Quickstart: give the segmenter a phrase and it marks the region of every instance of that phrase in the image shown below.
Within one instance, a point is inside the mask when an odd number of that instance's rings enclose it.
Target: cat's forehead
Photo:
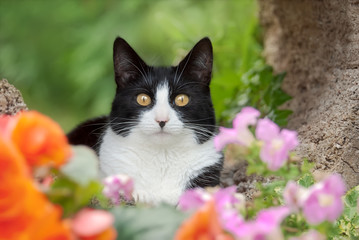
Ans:
[[[149,77],[159,85],[160,85],[163,83],[168,82],[172,80],[176,74],[176,68],[172,67],[151,67],[148,72]]]
[[[174,67],[151,67],[148,71],[142,75],[140,79],[137,79],[136,84],[136,86],[141,87],[147,88],[153,92],[156,92],[158,89],[166,87],[168,89],[173,90],[177,88],[182,85],[183,85],[183,80],[180,72]]]

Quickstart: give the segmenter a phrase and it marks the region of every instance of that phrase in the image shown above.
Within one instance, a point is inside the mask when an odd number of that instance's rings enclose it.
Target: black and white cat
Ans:
[[[218,185],[223,162],[222,154],[217,152],[214,147],[213,139],[215,132],[215,117],[211,99],[209,84],[211,79],[213,56],[211,42],[207,37],[199,41],[177,67],[156,67],[148,66],[122,38],[117,38],[114,43],[114,66],[117,88],[110,115],[85,122],[68,134],[70,144],[85,144],[95,149],[99,155],[102,177],[115,174],[126,174],[134,179],[135,189],[133,195],[136,201],[152,203],[166,202],[175,205],[183,191],[189,188],[212,186]]]

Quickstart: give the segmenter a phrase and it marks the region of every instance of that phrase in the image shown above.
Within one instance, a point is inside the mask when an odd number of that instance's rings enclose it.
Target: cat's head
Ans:
[[[194,139],[199,143],[203,143],[213,136],[215,129],[215,118],[210,93],[210,86],[213,59],[212,46],[209,38],[204,38],[198,42],[181,62],[175,67],[155,67],[147,65],[123,38],[117,38],[114,43],[114,51],[113,55],[114,61],[115,79],[117,86],[116,95],[112,105],[112,110],[110,116],[111,129],[118,134],[125,137],[131,134],[136,134],[149,140],[161,143],[174,141],[184,134],[192,134]]]

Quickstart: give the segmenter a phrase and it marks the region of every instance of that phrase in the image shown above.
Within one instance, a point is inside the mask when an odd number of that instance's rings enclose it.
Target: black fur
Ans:
[[[200,187],[202,188],[207,187],[211,187],[218,186],[220,183],[220,174],[223,168],[223,159],[222,157],[221,161],[211,166],[205,168],[202,173],[195,178],[191,179],[189,183],[187,184],[186,189],[188,189]]]
[[[72,145],[85,145],[93,149],[98,153],[99,147],[101,143],[101,137],[103,134],[103,132],[108,124],[108,117],[106,116],[102,116],[104,117],[95,118],[87,121],[81,124],[76,128],[69,133],[68,132],[67,136],[69,140]]]

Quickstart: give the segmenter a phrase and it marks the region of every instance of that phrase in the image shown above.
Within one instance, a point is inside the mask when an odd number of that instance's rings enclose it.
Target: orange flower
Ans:
[[[13,227],[17,227],[19,229],[23,228],[25,225],[22,220],[18,218],[21,214],[23,210],[23,206],[25,205],[25,199],[22,195],[26,192],[30,178],[28,169],[22,155],[18,151],[11,143],[1,138],[0,139],[0,212],[0,233],[5,233],[8,229],[10,232]],[[13,221],[16,221],[16,226],[12,226]]]
[[[14,240],[49,239],[69,239],[69,237],[65,238],[57,238],[57,236],[69,236],[69,230],[66,230],[60,218],[59,210],[48,201],[44,195],[37,190],[29,174],[29,170],[25,160],[15,147],[6,139],[0,137],[0,226],[0,239]],[[46,229],[46,235],[36,235],[42,231],[44,226],[48,226]],[[44,238],[39,237],[44,236]]]
[[[71,148],[64,133],[58,124],[49,118],[35,111],[30,111],[28,112],[21,112],[17,117],[16,125],[12,130],[11,139],[25,157],[31,167],[32,166],[51,165],[51,166],[58,167],[65,163],[71,154]]]
[[[29,170],[26,164],[25,160],[21,154],[15,147],[8,139],[2,138],[0,135],[0,179],[6,179],[10,177],[23,176],[25,176],[30,177],[29,172]]]
[[[215,207],[214,201],[209,201],[209,202],[192,215],[192,217],[182,224],[182,225],[178,230],[175,236],[175,240],[234,240],[231,236],[223,232],[218,217]]]
[[[70,223],[65,220],[61,220],[62,211],[60,207],[56,207],[48,202],[47,206],[43,208],[42,214],[36,221],[32,223],[30,228],[28,232],[29,239],[41,239],[45,240],[49,239],[54,240],[68,240],[72,239],[70,227]]]

